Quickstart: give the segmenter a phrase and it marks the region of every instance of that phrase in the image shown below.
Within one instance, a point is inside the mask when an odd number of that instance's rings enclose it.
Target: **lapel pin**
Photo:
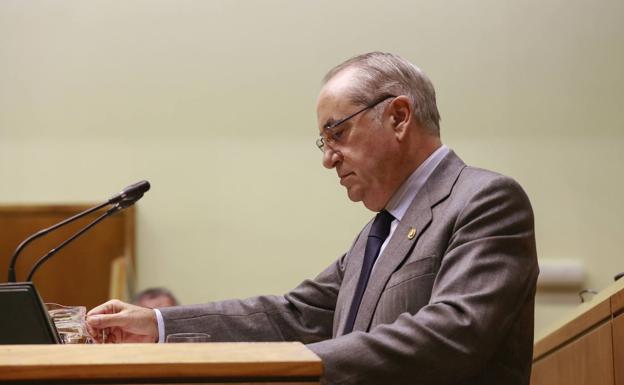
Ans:
[[[410,228],[410,230],[408,234],[408,239],[411,240],[415,238],[417,232],[415,228]]]

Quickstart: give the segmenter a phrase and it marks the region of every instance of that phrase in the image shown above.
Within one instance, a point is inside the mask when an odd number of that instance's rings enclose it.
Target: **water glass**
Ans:
[[[167,343],[200,343],[209,342],[211,337],[209,334],[201,333],[176,333],[167,335],[166,340]]]
[[[62,343],[67,344],[88,344],[93,343],[93,339],[89,334],[86,327],[86,307],[82,306],[65,306],[54,303],[45,303],[46,306],[51,319],[54,323],[58,332]]]

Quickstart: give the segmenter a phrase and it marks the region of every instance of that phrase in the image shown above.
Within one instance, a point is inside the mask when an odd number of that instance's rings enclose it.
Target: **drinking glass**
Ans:
[[[88,344],[93,343],[93,339],[89,334],[86,327],[86,307],[82,306],[66,306],[53,303],[46,303],[47,310],[56,327],[62,343],[67,344]]]
[[[166,340],[167,343],[198,343],[209,342],[211,337],[209,334],[201,333],[176,333],[167,335]]]

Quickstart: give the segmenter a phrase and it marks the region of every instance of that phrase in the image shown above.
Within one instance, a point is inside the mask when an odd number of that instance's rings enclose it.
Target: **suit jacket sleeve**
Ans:
[[[429,303],[414,314],[403,313],[393,323],[378,325],[368,332],[358,331],[333,339],[312,344],[308,347],[322,358],[325,366],[324,383],[337,385],[356,384],[443,384],[463,382],[482,371],[513,324],[518,318],[524,303],[532,301],[537,271],[532,208],[525,193],[517,183],[509,178],[498,176],[477,189],[471,196],[466,197],[466,204],[458,214],[452,227],[452,233],[434,282]]]
[[[305,281],[285,296],[262,296],[239,300],[229,300],[197,305],[172,307],[159,309],[163,315],[166,335],[181,332],[202,332],[210,334],[213,341],[298,341],[309,343],[331,338],[335,305],[344,270],[344,255],[314,279]]]

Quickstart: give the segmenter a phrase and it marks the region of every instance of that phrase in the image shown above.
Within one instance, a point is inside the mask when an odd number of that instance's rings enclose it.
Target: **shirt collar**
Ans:
[[[427,158],[407,179],[394,194],[388,203],[385,209],[397,219],[401,221],[407,210],[417,194],[425,184],[432,173],[441,161],[451,150],[446,145],[442,145]]]

